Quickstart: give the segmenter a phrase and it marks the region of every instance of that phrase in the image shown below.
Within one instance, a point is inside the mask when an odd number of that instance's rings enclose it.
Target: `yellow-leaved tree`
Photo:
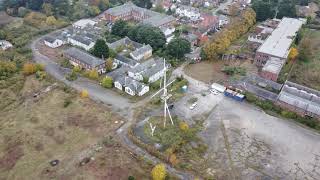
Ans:
[[[166,176],[166,169],[164,164],[157,164],[152,170],[151,174],[153,179],[154,180],[164,180]]]
[[[86,90],[82,90],[80,94],[81,98],[87,98],[89,95],[88,91]]]
[[[289,56],[289,60],[294,60],[298,57],[299,53],[297,49],[298,48],[291,48],[290,51]]]
[[[189,129],[189,125],[185,122],[180,122],[179,124],[179,128],[183,131],[185,132],[186,131]]]

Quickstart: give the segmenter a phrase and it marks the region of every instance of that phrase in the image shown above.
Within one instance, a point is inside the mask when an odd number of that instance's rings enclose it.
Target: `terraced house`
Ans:
[[[81,67],[82,68],[86,70],[93,70],[93,69],[97,70],[99,74],[105,73],[105,61],[99,58],[93,56],[84,51],[73,47],[66,50],[65,50],[63,54],[65,58],[67,58],[72,65]]]

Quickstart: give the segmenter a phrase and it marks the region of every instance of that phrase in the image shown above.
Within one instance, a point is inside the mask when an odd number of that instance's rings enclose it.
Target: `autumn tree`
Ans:
[[[50,26],[52,26],[56,25],[57,21],[55,17],[54,16],[50,16],[46,18],[46,24]]]
[[[174,166],[178,164],[178,160],[176,155],[174,154],[175,153],[171,154],[169,158],[169,162]]]
[[[189,125],[185,122],[180,122],[179,124],[179,128],[183,131],[185,132],[186,131],[189,129]]]
[[[164,180],[166,176],[166,168],[164,164],[157,164],[152,170],[151,174],[153,179],[154,180]]]
[[[296,49],[298,48],[291,48],[290,51],[289,56],[289,60],[295,60],[299,54],[298,50]]]
[[[89,95],[88,91],[84,89],[84,90],[81,91],[80,96],[82,98],[87,98]]]
[[[106,71],[108,72],[112,71],[113,67],[113,59],[112,58],[108,58],[106,61]]]
[[[99,77],[98,71],[95,69],[93,69],[86,72],[88,78],[93,80],[97,80]]]
[[[232,42],[239,38],[244,34],[255,24],[256,20],[256,15],[254,11],[250,8],[247,9],[241,13],[240,17],[234,18],[232,22],[222,30],[214,35],[213,39],[209,42],[203,47],[203,52],[202,57],[206,57],[209,60],[217,60],[228,48]]]
[[[34,74],[36,71],[36,65],[32,63],[25,63],[23,67],[23,74],[28,75]]]

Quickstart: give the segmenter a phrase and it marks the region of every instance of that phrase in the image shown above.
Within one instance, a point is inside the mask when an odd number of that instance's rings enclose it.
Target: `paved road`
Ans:
[[[52,76],[58,80],[75,89],[79,91],[86,89],[89,92],[89,96],[93,99],[102,102],[107,105],[111,105],[112,108],[117,111],[129,108],[132,104],[129,100],[110,90],[104,88],[91,81],[84,78],[78,78],[77,80],[73,81],[72,82],[65,79],[65,77],[66,73],[70,72],[70,70],[63,68],[58,64],[52,61],[46,56],[41,54],[36,47],[36,45],[40,40],[41,42],[41,38],[37,38],[31,45],[31,48],[33,52],[33,60],[37,62],[38,63],[44,64],[45,66],[46,71]]]
[[[88,90],[90,98],[96,101],[104,103],[104,104],[112,107],[112,109],[121,115],[129,121],[116,131],[122,141],[122,144],[128,147],[137,154],[146,158],[153,162],[153,164],[161,163],[161,160],[149,154],[148,152],[134,144],[127,136],[128,128],[133,124],[133,118],[134,108],[141,106],[148,102],[151,98],[146,98],[140,102],[134,103],[130,103],[128,99],[125,98],[110,90],[105,89],[95,83],[88,80],[84,78],[79,78],[75,81],[71,82],[65,79],[65,75],[71,70],[60,67],[60,65],[52,61],[46,56],[40,53],[36,47],[36,45],[43,38],[41,37],[32,42],[31,47],[33,54],[33,60],[38,63],[45,65],[45,70],[52,76],[58,80],[75,89],[79,91],[84,89]],[[177,170],[165,162],[168,172],[184,180],[194,179],[193,175],[189,173]]]

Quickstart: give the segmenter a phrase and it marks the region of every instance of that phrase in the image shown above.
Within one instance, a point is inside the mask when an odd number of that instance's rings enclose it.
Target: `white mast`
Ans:
[[[167,100],[169,97],[167,93],[166,78],[166,62],[164,58],[164,76],[163,80],[164,78],[163,87],[163,93],[162,98],[164,101],[164,128],[166,125],[166,120],[167,112],[168,110],[168,114],[171,121],[172,125],[174,124],[172,118],[167,104]]]

